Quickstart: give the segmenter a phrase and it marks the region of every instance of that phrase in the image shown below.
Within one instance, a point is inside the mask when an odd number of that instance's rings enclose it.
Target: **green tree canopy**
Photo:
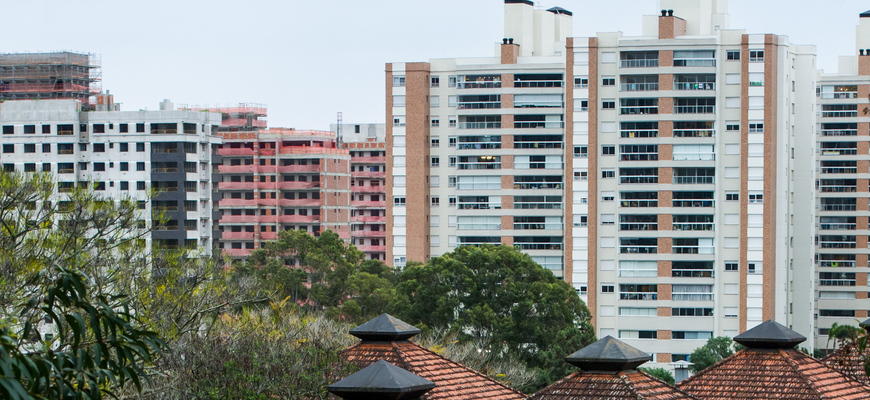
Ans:
[[[734,343],[732,339],[727,337],[715,337],[708,340],[706,344],[694,350],[690,356],[690,360],[693,364],[689,368],[694,374],[734,354],[738,345]]]
[[[528,365],[538,370],[537,386],[567,376],[570,368],[563,360],[565,356],[595,341],[588,310],[573,288],[533,261],[531,257],[511,247],[485,245],[480,247],[464,246],[424,264],[411,264],[401,271],[396,289],[398,298],[395,308],[395,315],[405,321],[423,328],[447,329],[465,341],[474,341],[486,347],[481,350],[499,354],[509,353],[516,355]]]
[[[673,375],[669,370],[662,368],[645,368],[641,367],[637,369],[648,374],[673,386],[675,383],[675,379]]]

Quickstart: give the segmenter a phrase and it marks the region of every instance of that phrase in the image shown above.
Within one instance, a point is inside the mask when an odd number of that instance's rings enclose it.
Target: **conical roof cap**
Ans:
[[[870,10],[864,12],[859,15],[860,18],[870,17]]]
[[[328,391],[346,400],[371,400],[382,399],[389,400],[414,399],[436,387],[435,383],[387,362],[381,360],[329,386]]]
[[[419,334],[421,330],[388,314],[385,313],[351,330],[349,333],[363,340],[374,341],[389,341],[404,340]]]
[[[870,329],[870,318],[869,318],[859,323],[859,327],[866,329]]]
[[[648,361],[652,361],[652,356],[608,335],[601,339],[568,356],[565,360],[569,363],[578,367],[585,371],[618,371],[634,369]]]
[[[739,343],[750,348],[792,348],[806,340],[804,336],[771,319],[733,338],[735,342]]]

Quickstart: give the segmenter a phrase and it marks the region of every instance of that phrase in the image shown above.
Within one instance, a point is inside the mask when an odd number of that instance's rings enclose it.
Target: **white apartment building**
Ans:
[[[58,196],[61,202],[64,194],[75,186],[90,183],[94,185],[97,194],[116,199],[129,198],[142,200],[142,218],[151,219],[152,211],[164,211],[168,221],[155,225],[151,237],[154,244],[170,248],[199,247],[209,255],[216,244],[216,212],[213,199],[213,164],[221,164],[214,147],[221,143],[220,137],[213,134],[221,122],[221,114],[176,109],[168,100],[161,103],[159,111],[98,111],[82,112],[80,100],[17,100],[0,103],[0,163],[5,171],[33,172],[42,171],[56,174]],[[157,194],[149,199],[152,189]]]
[[[505,0],[505,38],[492,57],[429,60],[423,63],[387,63],[387,252],[386,259],[396,265],[435,257],[462,244],[499,243],[516,246],[574,285],[593,313],[597,336],[615,336],[642,350],[654,354],[659,367],[684,358],[712,336],[733,336],[772,318],[809,337],[814,334],[813,287],[815,136],[815,47],[790,44],[786,36],[750,33],[729,27],[726,0],[662,0],[663,15],[645,16],[642,36],[628,38],[619,32],[572,38],[572,12],[558,7],[542,11],[527,0]]]

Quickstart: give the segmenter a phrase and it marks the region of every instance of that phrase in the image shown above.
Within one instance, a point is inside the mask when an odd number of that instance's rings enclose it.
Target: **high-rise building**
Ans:
[[[2,128],[0,162],[5,171],[32,172],[49,172],[56,174],[58,202],[77,185],[92,184],[99,195],[115,199],[128,198],[142,200],[142,218],[151,220],[157,211],[162,220],[152,220],[154,229],[150,239],[156,246],[168,248],[199,248],[209,254],[215,246],[214,205],[212,199],[212,164],[221,162],[212,155],[221,139],[213,134],[220,122],[220,114],[178,110],[168,101],[161,103],[159,111],[99,111],[83,112],[80,100],[22,100],[3,102],[0,106],[0,124]]]
[[[384,124],[333,124],[330,128],[339,138],[339,147],[349,150],[351,158],[351,213],[351,243],[366,254],[367,259],[385,260],[386,248],[386,181],[385,159],[386,149]]]
[[[818,81],[817,96],[818,133],[817,137],[818,159],[816,247],[816,309],[818,329],[814,345],[819,349],[828,346],[828,333],[833,324],[854,325],[855,319],[864,320],[868,315],[868,231],[868,182],[870,146],[868,99],[870,95],[870,12],[861,13],[856,38],[856,51],[854,55],[840,57],[837,73],[821,73]]]
[[[80,100],[83,111],[94,110],[98,102],[91,98],[100,92],[99,82],[101,76],[98,56],[91,54],[84,54],[68,52],[55,52],[51,53],[12,53],[0,54],[0,100],[43,99],[69,99]]]
[[[350,239],[349,219],[351,211],[350,204],[350,155],[348,150],[339,148],[333,132],[270,128],[272,129],[220,132],[224,142],[218,152],[224,163],[218,167],[221,176],[218,185],[219,206],[222,212],[219,222],[222,233],[221,248],[231,256],[243,257],[259,247],[263,241],[274,240],[279,231],[293,229],[305,230],[315,235],[327,229],[335,231],[344,239]]]
[[[726,0],[662,0],[663,14],[644,17],[642,36],[628,37],[617,31],[584,38],[571,37],[572,12],[558,7],[540,11],[528,0],[505,0],[505,37],[493,57],[436,59],[423,63],[389,63],[386,67],[387,103],[387,260],[396,265],[440,255],[458,245],[488,243],[514,245],[575,286],[592,311],[598,336],[613,335],[655,356],[660,364],[681,360],[712,336],[731,336],[773,318],[808,336],[813,335],[813,243],[814,205],[815,47],[791,44],[785,36],[752,33],[730,28]]]

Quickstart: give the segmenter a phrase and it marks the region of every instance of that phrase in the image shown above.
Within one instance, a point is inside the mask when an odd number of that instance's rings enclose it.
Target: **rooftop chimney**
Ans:
[[[662,10],[662,15],[659,19],[659,30],[658,35],[659,39],[673,39],[678,36],[682,36],[686,34],[686,20],[673,16],[673,9]]]

